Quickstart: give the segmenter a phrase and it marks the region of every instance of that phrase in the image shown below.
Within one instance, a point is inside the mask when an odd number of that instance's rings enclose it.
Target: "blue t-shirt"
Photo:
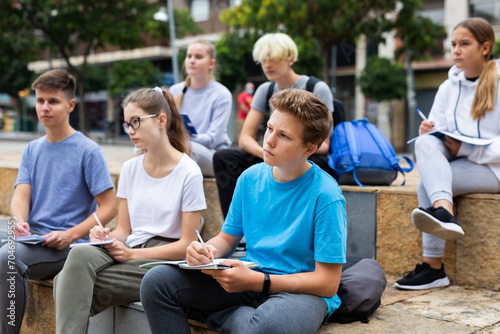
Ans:
[[[315,271],[315,261],[326,263],[344,263],[346,259],[346,241],[347,237],[345,200],[337,183],[333,178],[314,164],[305,174],[290,182],[277,182],[272,175],[272,167],[264,163],[260,163],[249,168],[238,179],[231,205],[222,231],[233,236],[246,236],[246,260],[256,263],[261,270],[274,274],[290,274]],[[330,298],[324,298],[328,305],[328,310],[331,315],[340,305],[340,298],[336,295]]]
[[[79,131],[58,143],[49,143],[45,136],[31,142],[25,147],[15,185],[22,184],[31,184],[31,205],[28,220],[30,228],[44,233],[48,233],[53,230],[66,230],[77,225],[90,216],[97,206],[94,197],[108,189],[113,188],[112,180],[103,154],[98,144],[88,138]]]

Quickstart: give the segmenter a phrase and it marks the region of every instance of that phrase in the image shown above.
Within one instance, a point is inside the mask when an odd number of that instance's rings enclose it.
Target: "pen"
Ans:
[[[94,211],[93,215],[98,224],[101,228],[104,233],[104,228],[102,224],[97,216],[95,212]],[[106,235],[106,239],[109,239],[109,237],[110,236]]]
[[[21,226],[19,227],[23,227],[21,223],[19,221],[15,215],[12,215],[12,217],[16,223],[16,225]]]
[[[427,118],[420,109],[418,109],[416,110],[419,115],[424,121],[428,122],[428,119]]]
[[[195,231],[200,242],[204,248],[207,252],[209,256],[211,262],[213,262],[211,258],[210,257],[210,253],[209,253],[207,248],[197,228]]]

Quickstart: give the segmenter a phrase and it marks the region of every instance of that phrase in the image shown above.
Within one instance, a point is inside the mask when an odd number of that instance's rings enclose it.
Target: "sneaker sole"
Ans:
[[[412,213],[412,220],[415,227],[422,231],[433,235],[445,240],[455,240],[465,235],[462,228],[457,224],[453,223],[445,223],[441,222],[429,214],[423,211],[418,209],[414,209]]]
[[[448,286],[450,283],[449,278],[445,277],[446,278],[438,279],[430,283],[421,285],[401,285],[396,282],[393,286],[399,289],[406,290],[421,290],[433,288],[444,287]]]

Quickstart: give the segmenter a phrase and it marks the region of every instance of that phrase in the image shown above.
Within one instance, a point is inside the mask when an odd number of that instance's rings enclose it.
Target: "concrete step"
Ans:
[[[398,277],[389,275],[387,287],[382,297],[382,305],[369,319],[369,324],[358,322],[347,324],[341,324],[333,323],[322,325],[317,334],[339,334],[392,333],[402,334],[479,333],[489,334],[500,333],[500,292],[488,290],[457,286],[421,291],[403,291],[395,289],[392,285]],[[94,317],[90,321],[89,334],[140,333],[146,334],[150,333],[144,312],[140,303],[130,304],[109,309]],[[48,334],[55,333],[55,318],[53,308],[52,290],[51,281],[29,281],[30,301],[21,334]],[[216,334],[204,325],[191,320],[191,333],[196,334]]]

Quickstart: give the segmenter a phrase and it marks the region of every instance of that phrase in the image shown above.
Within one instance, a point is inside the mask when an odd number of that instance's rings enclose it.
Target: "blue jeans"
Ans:
[[[46,247],[39,245],[32,245],[15,242],[16,243],[4,243],[0,244],[0,308],[2,311],[0,315],[0,331],[2,334],[19,333],[26,308],[28,299],[28,279],[51,279],[62,269],[70,248],[62,250]],[[3,228],[0,232],[0,239],[6,239],[8,236],[8,231]]]
[[[321,298],[314,295],[282,293],[267,295],[257,292],[228,293],[210,276],[197,271],[185,270],[169,265],[162,265],[149,270],[143,279],[141,286],[141,299],[152,333],[190,333],[187,317],[206,323],[210,329],[224,333],[301,333],[315,333],[323,323],[328,313],[326,302]]]

